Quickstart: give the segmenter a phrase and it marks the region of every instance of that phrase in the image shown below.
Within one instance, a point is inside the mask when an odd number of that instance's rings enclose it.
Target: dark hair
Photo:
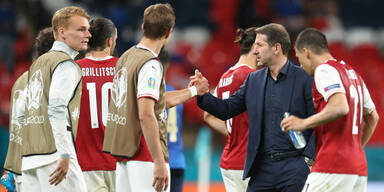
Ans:
[[[114,37],[116,32],[116,28],[113,22],[110,20],[106,18],[99,18],[95,19],[90,20],[90,28],[89,30],[92,36],[89,40],[89,44],[88,42],[89,47],[88,51],[98,51],[102,50],[106,48],[106,42],[108,38]]]
[[[283,26],[279,24],[273,23],[262,26],[256,29],[256,33],[259,34],[263,34],[265,35],[267,39],[267,43],[271,46],[276,45],[274,44],[279,43],[281,45],[282,51],[284,55],[287,55],[290,49],[291,43],[289,34]]]
[[[55,41],[52,27],[48,27],[46,28],[45,28],[40,31],[35,39],[34,46],[34,50],[33,57],[34,61],[36,59],[43,54],[47,52],[51,49],[54,42]]]
[[[318,30],[314,28],[307,28],[302,31],[299,34],[296,40],[295,44],[295,48],[300,51],[304,48],[306,48],[310,50],[316,54],[320,54],[325,52],[329,52],[328,45],[326,37],[323,33]]]
[[[245,30],[240,28],[237,29],[236,36],[234,42],[239,44],[239,45],[241,49],[241,55],[246,54],[248,54],[251,50],[256,38],[256,36],[255,27],[250,27]]]
[[[169,30],[174,27],[175,21],[175,14],[173,9],[171,5],[167,3],[168,4],[158,4],[152,5],[145,9],[143,19],[143,32],[145,37],[152,39],[158,39],[166,35]]]

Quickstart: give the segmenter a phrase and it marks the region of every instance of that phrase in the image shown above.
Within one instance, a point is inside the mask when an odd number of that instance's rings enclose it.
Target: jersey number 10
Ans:
[[[94,128],[99,128],[98,109],[97,104],[96,87],[96,83],[94,82],[90,82],[86,84],[86,85],[89,95],[90,117],[91,115],[91,127]],[[109,98],[109,94],[112,87],[112,82],[107,82],[102,85],[101,90],[101,102],[102,122],[104,126],[106,126],[108,113]]]

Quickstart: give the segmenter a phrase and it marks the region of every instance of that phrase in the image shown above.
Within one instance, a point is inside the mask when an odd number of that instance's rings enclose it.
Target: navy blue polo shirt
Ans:
[[[287,77],[291,71],[292,75],[292,68],[287,62],[280,71],[275,81],[270,74],[269,68],[268,71],[265,89],[264,113],[263,128],[262,148],[264,153],[269,153],[289,151],[295,150],[295,149],[290,140],[289,135],[281,130],[280,124],[287,109],[283,109],[283,102],[289,93],[284,92],[284,87],[289,86],[293,78],[287,78]]]

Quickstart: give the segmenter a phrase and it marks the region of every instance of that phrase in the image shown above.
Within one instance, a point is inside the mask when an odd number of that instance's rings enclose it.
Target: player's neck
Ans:
[[[95,58],[104,58],[108,56],[110,56],[110,52],[108,48],[108,50],[106,49],[105,49],[101,51],[92,51],[87,54],[87,55],[92,57]]]
[[[151,50],[157,54],[159,54],[161,49],[164,45],[164,41],[163,39],[155,40],[150,39],[146,37],[143,37],[139,43],[138,45],[142,45],[146,47]]]
[[[253,69],[256,69],[256,60],[255,55],[251,54],[252,55],[246,54],[242,54],[244,55],[241,55],[238,61],[235,66],[244,65],[244,64],[248,66]]]
[[[325,63],[330,60],[332,60],[335,58],[329,53],[324,53],[320,55],[318,55],[314,58],[315,60],[316,65],[324,64]]]

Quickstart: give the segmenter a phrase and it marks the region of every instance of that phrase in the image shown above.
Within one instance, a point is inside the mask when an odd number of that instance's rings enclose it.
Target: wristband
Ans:
[[[190,92],[192,97],[196,96],[197,94],[197,88],[194,86],[192,86],[188,88]]]
[[[61,153],[60,158],[65,159],[69,159],[70,157],[70,155],[68,154],[62,154]]]

